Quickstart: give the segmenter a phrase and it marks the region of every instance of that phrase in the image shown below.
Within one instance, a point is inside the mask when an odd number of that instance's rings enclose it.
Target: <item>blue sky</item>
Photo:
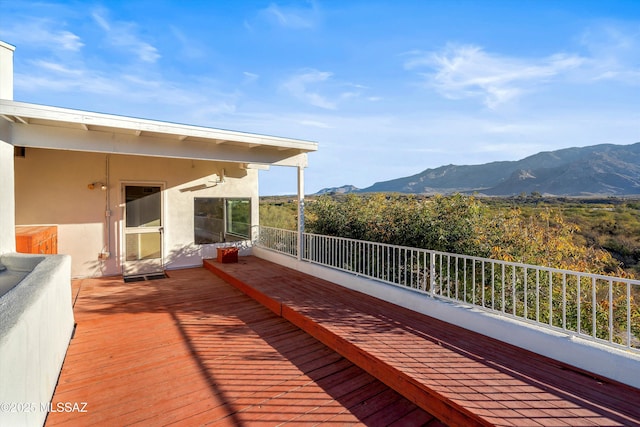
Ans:
[[[478,164],[500,160],[517,160],[537,152],[604,143],[625,144],[640,142],[640,1],[544,1],[416,1],[159,1],[40,1],[0,0],[0,39],[15,46],[15,100],[309,140],[319,142],[319,151],[310,155],[306,178],[307,194],[328,187],[352,184],[360,188],[447,164]],[[260,173],[261,195],[296,193],[296,171],[285,167]]]

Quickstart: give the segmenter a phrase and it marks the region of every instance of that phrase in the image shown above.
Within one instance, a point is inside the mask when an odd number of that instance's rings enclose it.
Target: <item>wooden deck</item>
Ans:
[[[184,426],[212,425],[216,426],[335,425],[407,426],[422,425],[443,425],[431,415],[283,318],[276,315],[238,290],[203,268],[168,272],[171,278],[144,282],[123,283],[121,278],[86,279],[73,282],[77,328],[68,351],[51,407],[63,410],[49,413],[45,426],[158,426],[172,424]],[[271,265],[251,264],[255,267],[271,269]]]
[[[206,261],[205,266],[279,315],[301,328],[408,398],[449,425],[552,426],[625,426],[640,425],[640,390],[609,381],[541,356],[347,289],[257,258],[245,257],[236,264],[222,264]]]

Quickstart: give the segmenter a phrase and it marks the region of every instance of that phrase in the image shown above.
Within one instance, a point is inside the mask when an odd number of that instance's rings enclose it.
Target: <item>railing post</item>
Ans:
[[[297,260],[303,260],[304,240],[304,166],[298,166],[298,223],[297,246]]]
[[[431,252],[430,255],[430,292],[432,297],[435,296],[436,273],[435,265],[436,259],[435,252]]]

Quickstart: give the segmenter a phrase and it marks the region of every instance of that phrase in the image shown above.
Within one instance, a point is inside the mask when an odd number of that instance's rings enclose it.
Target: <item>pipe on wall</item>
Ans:
[[[111,256],[110,244],[111,228],[111,221],[110,198],[110,156],[111,155],[107,154],[105,160],[105,182],[106,186],[105,197],[105,234],[103,250],[100,256],[100,260],[108,260]]]

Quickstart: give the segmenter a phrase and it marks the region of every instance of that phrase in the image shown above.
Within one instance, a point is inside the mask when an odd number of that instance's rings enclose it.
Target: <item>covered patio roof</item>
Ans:
[[[263,168],[271,165],[307,167],[306,154],[317,150],[317,143],[309,141],[166,122],[62,108],[0,99],[0,132],[6,132],[9,124],[11,137],[7,139],[17,146],[67,150],[192,159],[225,161],[245,163],[247,167]]]

